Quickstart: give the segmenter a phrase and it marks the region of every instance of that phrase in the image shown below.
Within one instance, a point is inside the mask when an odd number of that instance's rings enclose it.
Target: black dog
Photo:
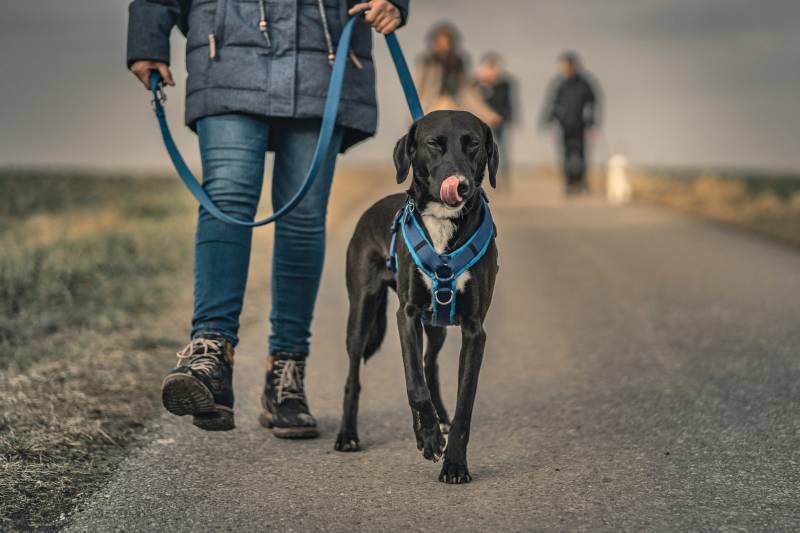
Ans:
[[[486,167],[490,183],[494,188],[498,164],[498,150],[489,127],[472,114],[458,111],[437,111],[429,114],[412,125],[408,134],[399,140],[394,151],[397,183],[402,183],[413,168],[413,181],[406,194],[394,194],[379,201],[362,214],[348,248],[346,278],[350,305],[347,329],[347,349],[350,359],[349,374],[345,390],[343,419],[334,449],[341,451],[359,450],[357,423],[360,362],[377,352],[385,335],[387,294],[389,286],[397,292],[400,305],[397,315],[407,388],[417,445],[426,459],[436,461],[444,452],[444,462],[439,480],[448,483],[465,483],[471,480],[466,458],[472,411],[486,338],[483,324],[491,301],[498,265],[493,229],[485,253],[457,281],[454,323],[461,326],[462,345],[460,354],[458,396],[452,427],[441,398],[438,375],[437,356],[445,340],[446,328],[428,324],[432,306],[431,280],[419,271],[402,238],[397,239],[397,275],[387,269],[386,260],[390,245],[390,229],[396,213],[410,200],[429,241],[439,254],[451,252],[466,243],[482,222],[483,192],[481,186]],[[422,346],[422,329],[428,338],[423,363]],[[446,452],[444,433],[450,432]]]

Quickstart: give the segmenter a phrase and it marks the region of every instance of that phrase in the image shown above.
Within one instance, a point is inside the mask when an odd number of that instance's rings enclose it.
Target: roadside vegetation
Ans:
[[[175,363],[174,352],[185,342],[192,304],[192,248],[196,203],[173,175],[168,178],[117,177],[0,172],[0,530],[55,530],[68,523],[70,512],[107,480],[119,463],[136,444],[147,442],[158,435],[161,377]],[[328,218],[330,226],[351,215],[353,209],[375,195],[376,175],[391,185],[389,168],[362,166],[337,171]],[[256,232],[253,259],[262,264],[268,260],[271,231]],[[258,275],[248,283],[251,290],[267,291],[266,278]],[[243,317],[243,325],[249,325],[251,318]]]
[[[6,172],[0,176],[0,428],[0,530],[56,529],[66,520],[63,513],[105,481],[127,449],[146,433],[148,423],[158,411],[159,374],[171,363],[171,352],[183,341],[185,314],[180,312],[189,284],[194,205],[175,180],[152,178],[115,178]]]
[[[795,245],[800,245],[800,175],[762,173],[738,171],[721,172],[687,170],[683,171],[634,169],[630,174],[635,199],[678,209],[713,220],[738,226]],[[599,175],[593,175],[593,188],[603,191],[603,178]]]

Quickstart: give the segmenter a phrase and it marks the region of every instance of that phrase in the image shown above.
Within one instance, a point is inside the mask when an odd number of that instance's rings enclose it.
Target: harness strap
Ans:
[[[451,325],[455,321],[457,282],[458,277],[468,270],[485,254],[494,235],[494,224],[486,197],[482,193],[482,219],[479,227],[461,247],[447,254],[438,254],[428,239],[413,212],[413,205],[409,200],[394,218],[387,267],[392,272],[397,272],[396,247],[397,226],[399,226],[406,246],[415,264],[431,281],[431,324],[439,326]]]
[[[285,215],[300,203],[313,184],[329,151],[342,93],[342,88],[354,24],[361,15],[356,15],[347,21],[341,33],[333,66],[317,144],[311,164],[303,182],[292,198],[283,206],[266,218],[255,221],[243,220],[230,216],[217,207],[187,165],[171,135],[163,106],[165,99],[162,88],[162,79],[158,71],[151,71],[149,82],[153,98],[153,105],[164,144],[171,160],[182,181],[202,206],[214,217],[224,222],[240,226],[255,227],[271,223]],[[422,108],[413,81],[396,36],[393,32],[385,37],[413,119],[417,120],[423,116]]]
[[[407,204],[398,210],[394,217],[391,227],[391,234],[389,252],[386,261],[387,270],[393,273],[397,274],[397,234],[400,221],[404,214],[406,209]]]

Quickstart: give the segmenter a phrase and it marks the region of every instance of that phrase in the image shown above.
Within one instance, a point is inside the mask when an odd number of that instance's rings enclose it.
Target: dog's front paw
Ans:
[[[419,428],[416,435],[417,439],[417,448],[423,452],[424,458],[435,462],[443,455],[446,441],[437,422],[432,428]]]
[[[345,452],[354,452],[360,450],[359,439],[357,435],[351,434],[342,433],[340,432],[337,437],[334,447],[336,451]]]
[[[441,472],[439,476],[439,481],[450,484],[460,484],[469,483],[472,479],[467,466],[466,462],[451,462],[445,459]]]

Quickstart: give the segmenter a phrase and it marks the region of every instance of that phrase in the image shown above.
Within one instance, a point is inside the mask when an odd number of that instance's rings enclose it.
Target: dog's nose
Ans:
[[[463,198],[467,196],[470,190],[470,186],[467,180],[461,177],[457,190],[458,194]]]

